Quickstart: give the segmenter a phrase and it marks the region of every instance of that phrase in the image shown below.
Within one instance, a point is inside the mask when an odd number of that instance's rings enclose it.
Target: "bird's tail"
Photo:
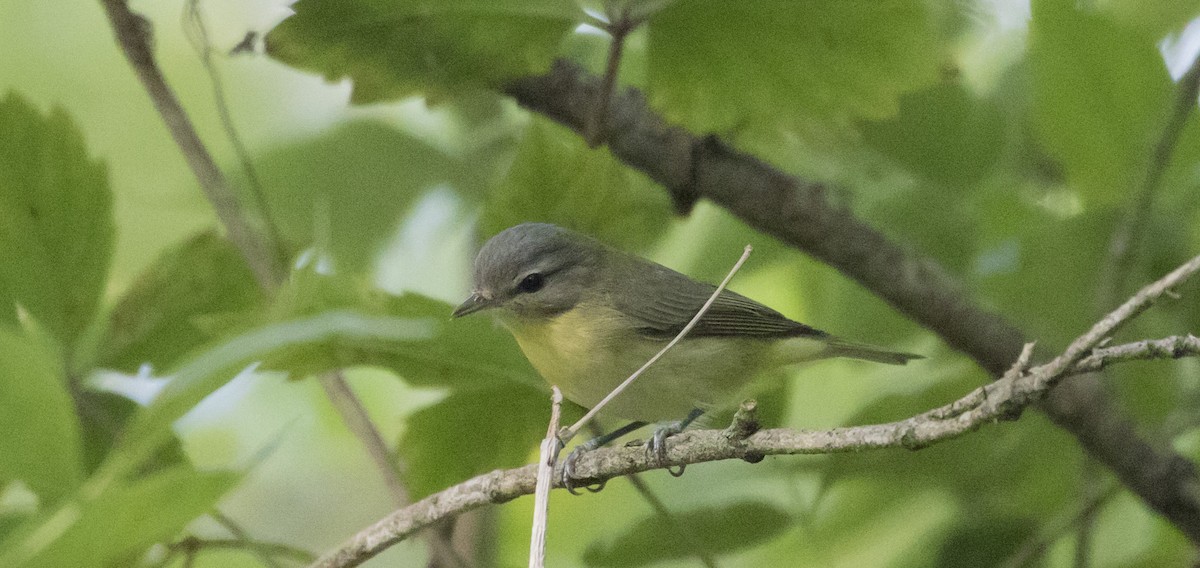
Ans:
[[[904,365],[911,360],[925,358],[920,355],[890,351],[882,348],[866,344],[856,343],[832,337],[827,344],[827,350],[824,355],[828,357],[844,357],[895,365]]]

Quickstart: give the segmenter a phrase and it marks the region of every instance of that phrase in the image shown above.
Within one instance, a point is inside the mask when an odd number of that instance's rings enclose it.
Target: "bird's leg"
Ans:
[[[705,412],[701,409],[695,407],[684,420],[663,425],[656,429],[651,437],[647,442],[647,451],[658,460],[660,464],[666,461],[666,438],[681,432]],[[683,474],[685,466],[680,465],[678,470],[667,469],[672,476],[678,477]]]
[[[597,436],[575,447],[568,455],[563,464],[562,477],[562,484],[572,495],[578,495],[574,481],[575,468],[577,460],[585,453],[603,446],[646,425],[646,422],[633,422],[606,434]],[[597,492],[603,489],[605,483],[601,482],[598,486],[584,486],[589,492]]]

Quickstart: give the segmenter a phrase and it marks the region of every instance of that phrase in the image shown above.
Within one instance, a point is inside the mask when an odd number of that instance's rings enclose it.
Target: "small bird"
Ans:
[[[473,294],[452,313],[456,317],[494,308],[501,323],[511,332],[529,361],[550,384],[557,385],[567,399],[590,409],[670,341],[689,323],[716,288],[658,264],[606,245],[593,238],[551,224],[525,223],[501,231],[483,246],[474,262]],[[603,409],[602,414],[645,424],[688,417],[684,425],[705,410],[735,403],[745,394],[759,371],[822,358],[843,357],[900,365],[919,356],[846,341],[783,316],[775,310],[725,289],[687,336]]]

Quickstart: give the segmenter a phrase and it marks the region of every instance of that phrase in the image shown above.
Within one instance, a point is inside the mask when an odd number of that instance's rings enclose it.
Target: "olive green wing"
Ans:
[[[696,314],[713,293],[715,286],[695,281],[663,266],[647,262],[634,268],[638,273],[625,275],[624,282],[614,282],[613,289],[625,291],[613,294],[612,300],[617,309],[635,322],[641,335],[654,339],[669,340],[678,334]],[[825,332],[791,320],[774,310],[739,294],[724,289],[687,337],[744,337],[775,338],[805,336],[817,338],[828,337]]]

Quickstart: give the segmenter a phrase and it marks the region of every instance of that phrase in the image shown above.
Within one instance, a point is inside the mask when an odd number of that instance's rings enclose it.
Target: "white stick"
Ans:
[[[553,474],[558,454],[562,447],[558,438],[561,405],[563,398],[558,386],[552,386],[552,411],[546,437],[541,444],[539,456],[535,494],[535,507],[530,545],[529,568],[544,568],[545,546],[545,537],[548,521],[548,502],[553,479]]]
[[[614,389],[610,393],[560,436],[562,443],[565,444],[578,433],[579,429],[598,414],[601,409],[622,392],[648,368],[672,348],[691,331],[715,301],[747,259],[752,251],[751,245],[746,245],[743,254],[701,308],[689,322],[667,345],[652,357],[640,368]]]

